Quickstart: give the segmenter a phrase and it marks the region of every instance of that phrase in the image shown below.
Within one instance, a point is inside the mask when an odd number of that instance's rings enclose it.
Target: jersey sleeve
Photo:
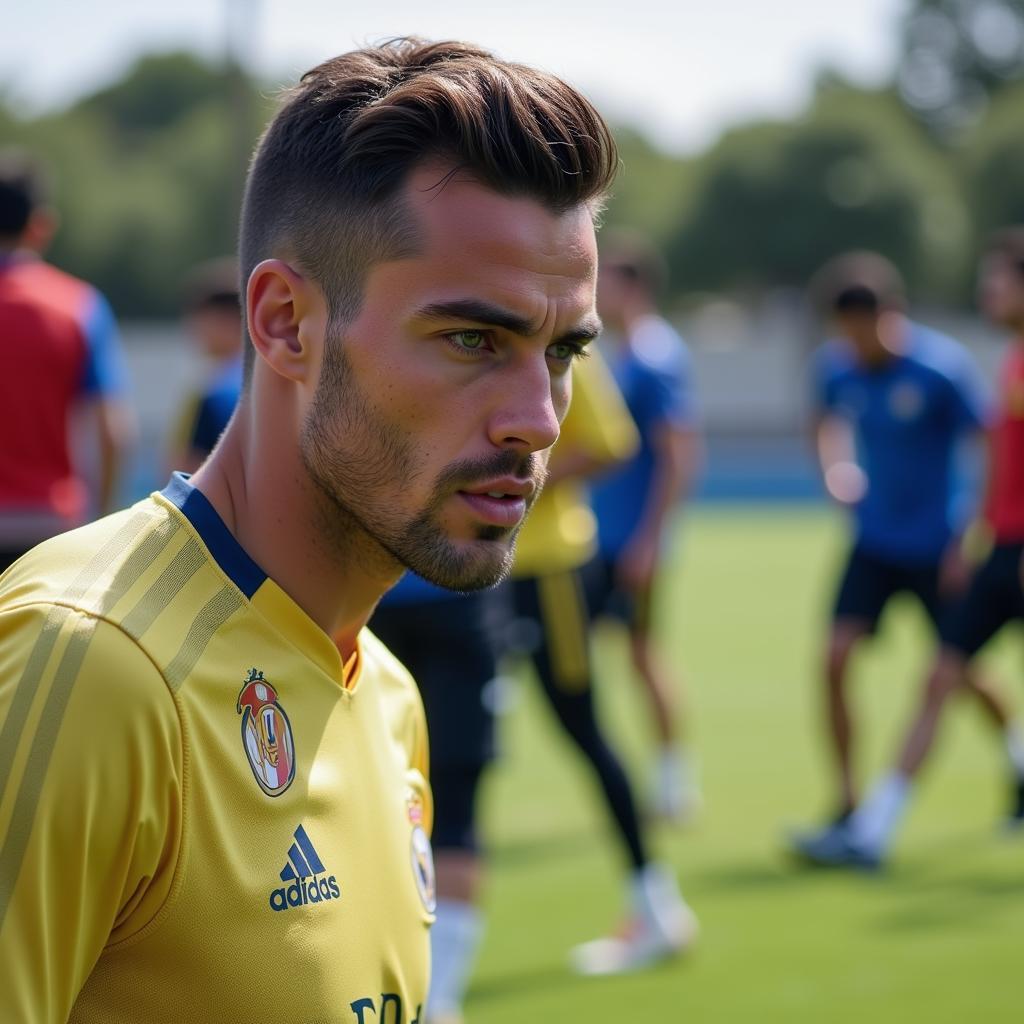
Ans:
[[[964,432],[986,429],[992,422],[992,397],[976,364],[967,352],[963,351],[950,369],[948,377],[951,388],[951,408],[954,425],[960,430]]]
[[[148,657],[115,626],[66,607],[40,604],[0,613],[0,743],[6,770],[0,778],[0,1019],[7,1024],[66,1022],[79,992],[105,945],[130,937],[152,920],[170,891],[180,840],[183,769],[182,736],[172,696]]]
[[[687,357],[683,351],[677,358],[646,367],[642,396],[644,410],[642,414],[644,422],[653,425],[665,424],[678,428],[688,428],[696,425],[697,417],[696,404]]]
[[[594,349],[587,358],[576,361],[573,371],[573,390],[571,402],[560,433],[563,446],[577,448],[602,461],[619,461],[632,457],[639,445],[639,433],[611,373],[600,354]]]
[[[87,396],[101,398],[112,398],[124,395],[128,389],[128,376],[121,346],[120,338],[113,312],[108,302],[99,292],[92,290],[83,313],[82,325],[86,348],[86,355],[81,390]]]

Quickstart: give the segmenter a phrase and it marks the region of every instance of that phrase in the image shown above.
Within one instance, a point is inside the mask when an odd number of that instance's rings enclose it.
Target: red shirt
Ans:
[[[996,543],[1024,542],[1024,339],[1018,339],[1012,346],[1005,359],[1000,378],[997,418],[992,431],[992,455],[991,478],[987,518],[994,532]]]
[[[0,452],[0,513],[36,510],[74,521],[84,513],[84,490],[73,469],[69,441],[69,415],[77,400],[86,395],[108,394],[120,389],[121,372],[113,317],[104,299],[93,287],[37,259],[15,256],[0,262]]]

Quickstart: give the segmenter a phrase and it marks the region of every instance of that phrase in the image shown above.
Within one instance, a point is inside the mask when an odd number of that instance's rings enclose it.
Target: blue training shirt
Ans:
[[[960,440],[986,425],[988,401],[980,374],[966,349],[951,338],[919,324],[909,323],[906,349],[883,366],[871,369],[860,364],[846,341],[830,339],[817,351],[814,362],[816,401],[819,413],[839,415],[850,423],[855,433],[858,461],[867,478],[867,492],[854,509],[857,545],[865,551],[900,564],[917,565],[938,561],[953,536],[964,524],[964,504],[954,464]]]
[[[652,315],[641,319],[626,342],[604,353],[610,368],[640,435],[640,448],[634,457],[596,480],[592,487],[592,504],[598,523],[599,550],[604,557],[614,560],[623,550],[642,518],[655,468],[654,436],[660,426],[692,427],[696,418],[688,348],[675,330],[664,318]]]

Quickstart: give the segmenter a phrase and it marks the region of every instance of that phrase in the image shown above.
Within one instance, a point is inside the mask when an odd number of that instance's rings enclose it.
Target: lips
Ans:
[[[529,500],[536,488],[532,480],[521,480],[513,478],[504,478],[478,484],[469,489],[460,490],[457,495],[468,504],[476,517],[486,524],[511,529],[518,525],[526,514]]]

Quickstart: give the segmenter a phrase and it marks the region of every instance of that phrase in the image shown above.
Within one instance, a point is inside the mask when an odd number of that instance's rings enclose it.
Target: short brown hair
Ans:
[[[257,263],[277,249],[285,252],[324,289],[333,322],[344,322],[358,313],[364,276],[373,263],[406,255],[416,246],[409,219],[393,200],[412,169],[433,155],[445,158],[500,194],[530,196],[558,213],[586,203],[597,211],[615,176],[618,162],[615,144],[603,119],[580,93],[552,75],[496,58],[487,51],[465,43],[403,38],[335,57],[306,73],[264,133],[250,169],[242,212],[240,260],[243,283]],[[251,345],[246,355],[247,371],[252,361]]]
[[[829,314],[848,312],[877,313],[887,308],[900,308],[905,302],[905,287],[901,274],[887,258],[877,253],[868,251],[852,251],[835,256],[815,276],[810,287],[812,297],[822,313]]]
[[[222,257],[202,263],[191,270],[185,279],[182,290],[182,310],[187,314],[213,309],[235,312],[240,312],[239,278],[238,263],[234,257]]]

